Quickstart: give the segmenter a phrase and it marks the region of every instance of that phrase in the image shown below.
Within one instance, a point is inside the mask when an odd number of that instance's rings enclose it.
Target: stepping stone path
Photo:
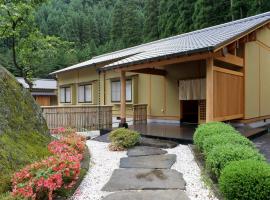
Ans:
[[[127,153],[128,157],[144,156],[155,155],[160,155],[165,154],[168,152],[166,151],[158,148],[152,147],[143,146],[140,146],[133,148],[128,151]]]
[[[163,200],[189,200],[184,191],[178,190],[148,190],[146,191],[129,191],[117,192],[107,197],[106,200],[156,200],[157,198]]]
[[[172,154],[168,154],[166,155],[157,155],[145,156],[133,157],[121,158],[120,163],[120,168],[136,168],[155,169],[169,169],[176,161],[176,155]]]
[[[186,183],[181,172],[171,169],[171,167],[176,161],[176,154],[167,154],[167,151],[154,147],[139,146],[127,151],[128,157],[121,158],[120,163],[120,169],[115,169],[108,183],[102,188],[102,191],[116,192],[107,196],[102,200],[154,200],[189,200],[184,190]]]

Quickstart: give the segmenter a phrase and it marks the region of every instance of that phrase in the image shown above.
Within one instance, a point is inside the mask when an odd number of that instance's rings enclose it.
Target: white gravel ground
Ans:
[[[89,171],[73,197],[69,200],[101,200],[110,193],[106,192],[102,192],[101,189],[107,182],[112,174],[113,170],[119,168],[120,157],[126,157],[126,152],[110,152],[108,149],[108,145],[109,144],[90,140],[87,142],[91,155],[91,160],[90,167]],[[175,148],[171,149],[167,149],[168,153],[177,155],[177,161],[172,168],[177,170],[183,174],[186,181],[187,182],[186,191],[191,200],[217,200],[204,185],[201,180],[200,171],[199,167],[195,161],[192,153],[188,146],[184,145],[180,145]]]
[[[212,192],[208,189],[202,181],[201,178],[201,171],[194,159],[194,157],[191,151],[187,145],[179,145],[175,148],[171,149],[165,149],[167,150],[169,154],[176,154],[177,156],[177,161],[172,167],[172,169],[174,169],[182,173],[185,181],[186,181],[187,185],[186,186],[186,192],[190,199],[193,200],[218,200],[214,196]]]
[[[75,194],[71,200],[101,200],[110,193],[101,191],[102,188],[108,181],[113,172],[113,170],[119,168],[120,158],[126,156],[126,152],[112,152],[108,150],[108,143],[104,143],[91,140],[87,140],[87,145],[90,151],[91,157],[90,167],[88,172],[86,176],[77,190]]]

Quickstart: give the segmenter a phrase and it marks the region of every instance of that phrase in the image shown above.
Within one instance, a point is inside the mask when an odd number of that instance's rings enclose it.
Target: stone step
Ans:
[[[184,191],[178,190],[148,190],[146,191],[129,191],[117,192],[107,196],[102,200],[189,200],[189,199]]]
[[[178,144],[178,143],[173,141],[162,139],[158,139],[143,137],[141,137],[140,142],[139,141],[140,146],[146,146],[160,148],[173,148],[179,145]]]
[[[127,157],[121,158],[120,163],[120,168],[136,168],[155,169],[169,169],[176,161],[176,155],[174,154],[168,154],[164,155],[153,155],[149,156],[131,157]]]
[[[106,191],[111,192],[126,190],[161,190],[176,189],[185,190],[186,183],[183,178],[183,175],[179,172],[175,170],[171,169],[115,169],[110,179],[106,185],[102,189],[102,191]]]
[[[168,152],[159,148],[154,147],[142,146],[137,146],[133,148],[128,150],[127,155],[130,157],[143,156],[156,155],[160,155],[165,154]]]

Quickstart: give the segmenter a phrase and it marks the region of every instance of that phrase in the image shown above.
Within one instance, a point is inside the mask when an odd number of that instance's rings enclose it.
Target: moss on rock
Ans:
[[[48,155],[47,145],[51,139],[49,133],[46,123],[42,115],[42,111],[35,102],[28,90],[24,89],[10,73],[0,66],[0,194],[10,189],[10,179],[13,173],[27,164],[40,159]]]

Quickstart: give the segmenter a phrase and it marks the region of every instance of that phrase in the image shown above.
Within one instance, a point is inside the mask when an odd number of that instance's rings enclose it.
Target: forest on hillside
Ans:
[[[24,0],[18,1],[0,0],[0,22],[5,22],[0,24],[0,63],[18,76],[46,77],[52,71],[66,67],[76,63],[90,59],[94,56],[143,43],[159,39],[226,22],[265,12],[270,10],[270,0],[47,0]],[[14,29],[14,22],[18,22],[17,29]],[[12,31],[7,35],[7,27]],[[13,11],[17,17],[11,17]],[[14,60],[14,54],[17,56]]]

